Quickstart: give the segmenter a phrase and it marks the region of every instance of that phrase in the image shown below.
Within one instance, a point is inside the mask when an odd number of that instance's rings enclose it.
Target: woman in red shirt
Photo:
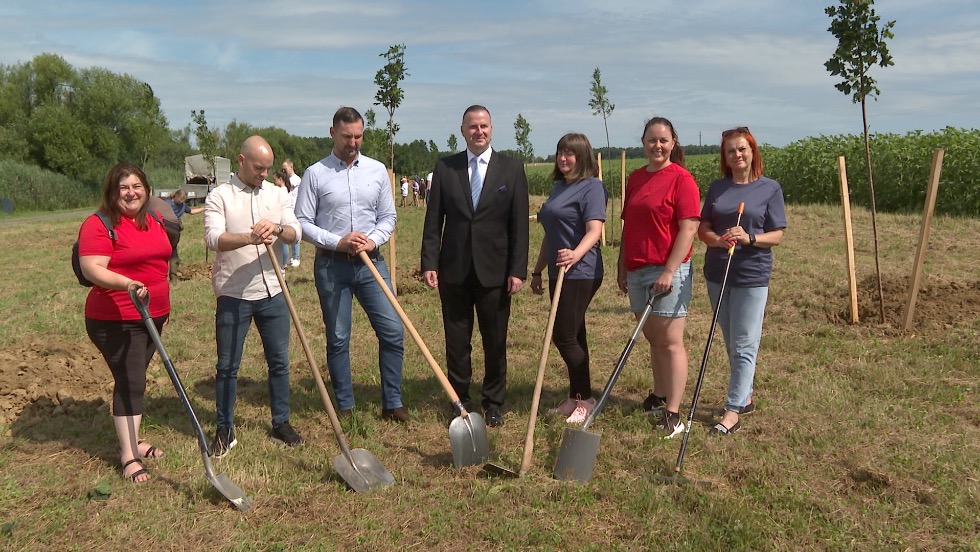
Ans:
[[[142,417],[147,368],[154,351],[154,344],[128,293],[133,288],[141,298],[152,297],[149,310],[157,329],[161,330],[170,310],[168,271],[172,249],[164,228],[147,213],[148,184],[144,172],[133,164],[121,163],[111,168],[105,179],[100,210],[107,215],[112,224],[114,239],[99,218],[93,214],[84,221],[79,232],[79,261],[84,276],[94,284],[84,305],[87,334],[106,360],[114,380],[112,415],[119,443],[123,477],[135,482],[144,482],[150,478],[141,459],[162,457],[161,450],[139,440],[139,429]]]
[[[684,426],[680,419],[679,410],[687,379],[688,359],[683,340],[685,320],[693,286],[690,258],[700,219],[700,194],[694,178],[684,167],[683,149],[677,142],[677,135],[671,122],[663,117],[655,117],[646,123],[642,139],[648,165],[632,172],[628,178],[622,215],[624,224],[617,279],[619,288],[629,295],[631,309],[638,320],[652,295],[667,294],[653,302],[653,309],[642,330],[650,345],[654,388],[642,406],[648,414],[662,414],[657,426],[664,439],[682,433]]]

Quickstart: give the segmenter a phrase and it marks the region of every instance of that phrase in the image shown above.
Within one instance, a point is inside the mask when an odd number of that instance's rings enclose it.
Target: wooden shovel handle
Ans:
[[[452,401],[461,411],[460,415],[464,418],[468,418],[468,413],[460,401],[458,395],[452,387],[446,376],[430,352],[428,348],[403,309],[366,252],[361,251],[358,256],[370,270],[389,301],[396,311],[415,342],[419,347],[425,359],[432,369],[440,383]]]
[[[557,310],[566,270],[566,266],[561,266],[559,269],[543,343],[535,386],[533,394],[527,433],[525,441],[523,457],[520,469],[521,476],[530,468],[533,450],[534,433],[542,388],[553,333],[553,329],[556,318]]]

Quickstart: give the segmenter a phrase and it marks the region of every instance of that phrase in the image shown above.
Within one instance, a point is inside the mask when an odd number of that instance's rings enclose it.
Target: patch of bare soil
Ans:
[[[20,427],[27,428],[52,417],[75,413],[81,409],[108,409],[112,394],[113,380],[105,361],[93,344],[87,340],[75,343],[51,336],[45,336],[24,344],[0,351],[0,424],[7,424],[16,420]],[[147,373],[147,391],[160,385],[169,386],[170,382],[166,373]],[[149,369],[154,372],[153,364]]]
[[[211,262],[188,262],[182,261],[177,270],[177,276],[181,281],[192,280],[211,280]]]
[[[913,330],[917,332],[941,332],[955,327],[971,325],[980,315],[980,281],[946,280],[935,277],[924,278],[917,296],[913,318]],[[907,277],[897,278],[883,275],[882,287],[886,325],[903,328],[911,281]],[[877,278],[871,275],[858,282],[858,310],[860,325],[880,325],[880,311]],[[833,323],[846,324],[850,322],[849,292],[845,289],[839,293],[837,298],[828,304],[845,305],[844,309],[827,313]]]
[[[29,420],[72,413],[79,407],[79,403],[101,406],[110,400],[112,389],[112,379],[104,360],[96,348],[90,342],[70,343],[46,336],[25,345],[0,351],[0,423],[5,424],[17,418],[27,425],[31,425]]]

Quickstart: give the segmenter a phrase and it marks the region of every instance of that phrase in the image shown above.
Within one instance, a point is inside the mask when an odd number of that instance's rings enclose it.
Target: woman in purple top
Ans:
[[[732,258],[723,301],[719,310],[718,318],[724,337],[730,365],[730,377],[724,413],[720,422],[709,431],[709,435],[729,436],[741,427],[739,416],[755,410],[752,400],[753,383],[772,266],[772,248],[780,244],[787,224],[782,190],[777,182],[764,176],[762,158],[757,142],[747,127],[738,127],[722,133],[721,154],[721,171],[724,177],[712,183],[705,198],[698,235],[708,247],[705,256],[704,273],[712,308],[718,308],[719,294],[728,258],[728,247],[737,244]],[[744,203],[744,210],[738,225],[738,205]]]
[[[555,165],[552,175],[555,184],[548,199],[541,208],[537,216],[545,231],[537,261],[532,271],[531,288],[534,293],[543,295],[542,272],[547,265],[549,276],[549,291],[553,300],[558,267],[565,266],[566,272],[553,331],[553,342],[567,366],[570,383],[568,397],[548,413],[564,415],[568,423],[582,424],[597,402],[592,396],[585,313],[603,279],[603,266],[599,244],[606,211],[607,193],[598,177],[598,167],[588,137],[577,133],[568,133],[557,144]]]

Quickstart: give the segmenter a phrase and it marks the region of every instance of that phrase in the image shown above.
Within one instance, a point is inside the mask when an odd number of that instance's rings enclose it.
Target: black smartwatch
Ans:
[[[754,234],[749,234],[749,245],[754,247],[756,242],[756,235]]]

